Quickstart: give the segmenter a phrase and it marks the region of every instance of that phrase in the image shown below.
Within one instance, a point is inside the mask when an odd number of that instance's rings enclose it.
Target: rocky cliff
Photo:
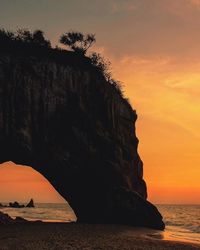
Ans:
[[[11,161],[17,163],[31,166],[45,176],[55,188],[70,204],[76,213],[78,221],[92,223],[124,223],[139,226],[146,226],[161,229],[165,228],[161,216],[156,208],[146,200],[147,196],[146,185],[143,179],[143,165],[137,151],[138,140],[135,134],[135,124],[137,117],[136,113],[127,102],[120,95],[112,85],[108,83],[100,72],[86,60],[81,65],[76,56],[70,55],[71,61],[67,57],[60,62],[51,58],[31,55],[19,55],[12,52],[0,53],[0,162]]]

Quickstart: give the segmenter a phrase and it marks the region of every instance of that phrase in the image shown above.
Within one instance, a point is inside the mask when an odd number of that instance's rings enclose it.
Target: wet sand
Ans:
[[[138,229],[127,226],[111,225],[91,225],[83,224],[51,223],[40,223],[22,224],[17,224],[2,226],[0,226],[0,250],[69,250],[73,249],[88,250],[99,250],[103,249],[108,250],[144,250],[142,249],[151,250],[169,250],[189,250],[200,249],[200,245],[187,242],[180,242],[164,240],[161,232],[148,229]]]

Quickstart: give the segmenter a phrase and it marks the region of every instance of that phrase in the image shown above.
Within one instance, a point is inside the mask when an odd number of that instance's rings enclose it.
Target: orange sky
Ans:
[[[200,124],[200,102],[199,98],[200,90],[200,64],[191,64],[173,65],[173,59],[158,58],[156,57],[150,60],[125,58],[114,66],[116,74],[125,84],[125,92],[136,109],[139,116],[137,123],[137,135],[140,141],[139,146],[139,152],[144,163],[144,176],[148,186],[149,199],[155,203],[200,203],[200,134],[199,130]],[[125,72],[120,71],[123,67]]]
[[[79,30],[85,32],[95,33],[98,41],[93,49],[99,51],[112,62],[112,69],[114,77],[124,83],[125,93],[138,113],[137,134],[140,141],[139,146],[139,152],[144,163],[144,176],[148,186],[149,200],[155,203],[200,203],[200,134],[199,130],[200,122],[200,0],[96,0],[92,1],[88,0],[80,1],[76,0],[60,1],[58,5],[54,0],[17,1],[11,0],[2,0],[0,11],[0,22],[3,27],[14,29],[21,27],[27,27],[31,29],[42,28],[55,45],[60,34],[70,29]],[[0,184],[2,187],[2,179],[4,175],[0,174]],[[0,197],[8,191],[0,192]],[[56,197],[48,199],[56,201]],[[13,185],[21,181],[15,181]]]
[[[51,202],[55,202],[62,203],[66,201],[58,194],[50,183],[40,174],[38,172],[27,166],[16,165],[11,162],[7,162],[0,165],[0,202],[11,202],[16,201],[26,203],[28,203],[32,197],[37,203],[42,202],[46,203]]]

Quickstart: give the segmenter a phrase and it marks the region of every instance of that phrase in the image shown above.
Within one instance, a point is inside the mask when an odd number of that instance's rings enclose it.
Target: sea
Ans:
[[[157,232],[157,236],[162,239],[182,241],[186,242],[191,242],[200,244],[200,205],[157,205],[157,207],[163,216],[166,227],[164,232]],[[72,222],[76,221],[76,216],[71,208],[68,203],[63,204],[47,203],[36,203],[34,208],[1,208],[0,211],[7,213],[14,218],[17,216],[19,216],[31,221],[40,220],[46,222]],[[6,203],[3,204],[6,205]]]
[[[162,215],[166,226],[165,232],[163,234],[164,239],[169,239],[181,241],[186,241],[200,244],[200,205],[156,205],[158,209]]]

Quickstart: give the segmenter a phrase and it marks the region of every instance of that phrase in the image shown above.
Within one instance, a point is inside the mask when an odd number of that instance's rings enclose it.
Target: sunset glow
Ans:
[[[58,4],[52,0],[44,0],[33,6],[33,1],[23,1],[23,6],[12,1],[3,0],[1,4],[5,7],[0,9],[0,22],[3,27],[14,30],[22,26],[32,29],[39,28],[45,31],[48,38],[56,45],[60,34],[71,28],[79,31],[96,33],[97,42],[93,49],[99,52],[111,61],[114,78],[123,82],[125,95],[136,110],[138,115],[137,126],[137,136],[139,140],[139,153],[144,164],[144,178],[147,183],[149,200],[154,203],[181,203],[200,204],[200,97],[200,0],[165,0],[161,1],[155,0],[148,1],[144,0],[87,1],[62,1]],[[51,185],[39,174],[28,168],[15,166],[10,163],[6,163],[0,169],[0,201],[8,201],[18,199],[22,201],[28,201],[32,196],[39,202],[63,202],[62,198],[56,193]],[[82,4],[89,7],[83,9]],[[38,13],[36,19],[34,13]],[[22,17],[21,13],[26,13]]]
[[[34,170],[30,167],[26,166],[17,165],[11,162],[8,162],[0,165],[0,184],[1,188],[0,193],[0,198],[1,202],[12,202],[16,201],[26,203],[28,203],[32,197],[37,203],[43,202],[41,203],[47,203],[54,202],[61,203],[66,202],[58,193],[50,183],[41,174]]]
[[[200,187],[199,183],[200,171],[200,158],[199,154],[200,150],[200,131],[199,133],[200,120],[199,116],[200,112],[200,103],[199,99],[200,85],[200,65],[197,63],[193,65],[176,65],[180,62],[173,66],[173,61],[156,59],[150,62],[132,59],[130,58],[121,62],[121,66],[117,63],[115,67],[115,73],[125,84],[125,93],[129,97],[132,104],[136,109],[139,116],[137,123],[137,135],[140,141],[139,147],[139,151],[144,163],[144,176],[148,186],[149,199],[156,203],[200,203]],[[125,72],[121,72],[120,69],[126,68]]]

